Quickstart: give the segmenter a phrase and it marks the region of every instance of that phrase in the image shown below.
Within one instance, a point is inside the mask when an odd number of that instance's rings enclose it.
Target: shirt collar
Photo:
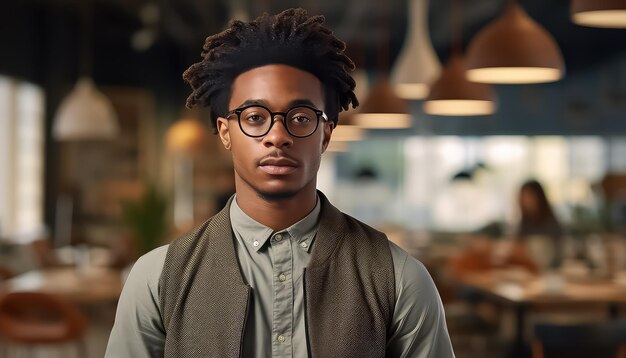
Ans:
[[[295,238],[300,248],[308,252],[310,251],[318,226],[318,222],[321,209],[321,204],[318,197],[316,205],[312,211],[299,221],[291,226],[276,233],[270,228],[256,221],[246,214],[238,205],[236,195],[232,201],[230,209],[230,216],[232,228],[240,235],[244,242],[250,246],[253,250],[258,252],[268,241],[274,234],[280,233],[282,234],[287,233],[291,238]]]

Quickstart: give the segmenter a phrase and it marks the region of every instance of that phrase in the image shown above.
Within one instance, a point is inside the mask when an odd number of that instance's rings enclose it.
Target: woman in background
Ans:
[[[519,241],[528,245],[528,240],[534,237],[548,238],[553,250],[550,250],[553,254],[549,264],[552,269],[560,266],[562,260],[563,254],[562,244],[563,230],[552,209],[541,184],[535,180],[529,180],[521,186],[519,194],[519,206],[521,214],[521,219],[516,234]]]

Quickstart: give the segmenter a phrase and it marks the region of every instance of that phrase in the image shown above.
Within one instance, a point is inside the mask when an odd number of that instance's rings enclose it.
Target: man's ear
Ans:
[[[324,123],[324,125],[323,129],[324,135],[322,145],[322,152],[323,154],[326,150],[330,141],[332,134],[333,131],[335,127],[335,122],[331,121],[328,121]]]
[[[229,129],[228,120],[222,117],[218,117],[216,123],[218,133],[223,144],[225,148],[225,149],[230,150],[231,148],[231,143]]]

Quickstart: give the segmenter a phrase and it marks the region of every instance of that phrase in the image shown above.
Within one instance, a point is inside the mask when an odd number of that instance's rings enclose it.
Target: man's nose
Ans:
[[[289,146],[293,144],[293,138],[286,129],[282,115],[276,115],[273,119],[273,124],[270,130],[263,138],[263,143],[267,146],[273,146],[278,147]]]

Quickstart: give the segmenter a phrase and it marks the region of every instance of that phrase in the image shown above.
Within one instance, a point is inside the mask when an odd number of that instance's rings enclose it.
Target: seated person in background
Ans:
[[[551,252],[551,257],[548,264],[552,268],[560,266],[563,255],[562,240],[563,234],[563,230],[554,213],[547,198],[543,188],[539,182],[535,180],[529,180],[521,186],[518,199],[521,216],[520,222],[516,232],[517,243],[529,249],[531,256],[535,256],[529,246],[528,240],[532,237],[540,237],[548,239],[551,247],[547,252]],[[521,247],[515,248],[519,251]]]

